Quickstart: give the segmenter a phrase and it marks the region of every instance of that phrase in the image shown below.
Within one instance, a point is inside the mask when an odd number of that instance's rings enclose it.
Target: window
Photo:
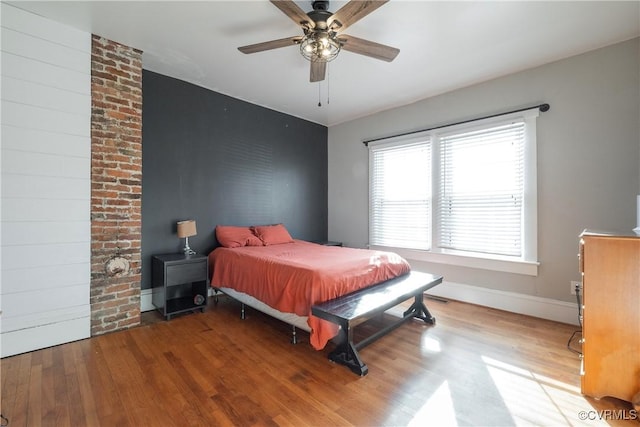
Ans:
[[[537,264],[536,174],[535,121],[538,113],[536,109],[424,132],[410,137],[399,137],[370,144],[370,245],[419,251],[429,260],[429,253],[440,256],[435,262],[442,262],[442,255],[458,257],[458,261],[449,259],[445,263],[458,264],[461,257],[479,259]],[[501,266],[488,268],[502,270]]]
[[[379,146],[372,150],[370,157],[371,167],[376,173],[372,175],[370,190],[370,223],[371,235],[376,245],[427,250],[431,249],[431,213],[432,209],[431,194],[431,156],[430,144],[425,142],[399,145]]]
[[[440,138],[441,163],[440,176],[440,208],[438,214],[440,222],[440,248],[519,257],[523,254],[521,250],[522,212],[524,187],[523,174],[524,122],[519,121],[462,133],[453,133]]]

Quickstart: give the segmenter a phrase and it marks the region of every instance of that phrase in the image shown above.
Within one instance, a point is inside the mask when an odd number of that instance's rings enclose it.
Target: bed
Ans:
[[[209,254],[209,264],[211,272],[211,286],[241,302],[309,332],[311,346],[317,350],[323,349],[328,341],[337,335],[339,329],[336,324],[319,318],[310,314],[313,305],[410,273],[410,267],[406,260],[391,252],[328,246],[292,239],[284,227],[280,224],[271,226],[249,227],[233,227],[231,240],[224,233],[230,230],[217,226],[216,235],[222,246],[215,249]]]

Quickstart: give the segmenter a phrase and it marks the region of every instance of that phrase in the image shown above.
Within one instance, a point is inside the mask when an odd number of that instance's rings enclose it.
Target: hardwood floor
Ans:
[[[359,352],[369,367],[369,374],[361,378],[327,360],[328,348],[319,352],[312,349],[304,332],[298,332],[303,343],[289,345],[290,327],[250,309],[246,320],[239,319],[239,304],[223,296],[216,306],[211,300],[206,312],[183,315],[166,322],[154,312],[144,313],[145,326],[2,359],[2,412],[12,426],[264,426],[491,425],[638,425],[630,404],[613,399],[592,400],[581,396],[579,388],[579,357],[566,349],[566,342],[576,327],[457,302],[445,303],[427,300],[427,305],[437,320],[435,327],[413,320]],[[378,328],[390,313],[361,328]]]

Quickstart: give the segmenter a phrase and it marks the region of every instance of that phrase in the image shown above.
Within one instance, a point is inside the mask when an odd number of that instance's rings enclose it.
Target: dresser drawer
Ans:
[[[185,263],[174,265],[168,265],[166,268],[166,286],[170,286],[199,281],[206,281],[207,277],[207,264],[206,259],[201,261],[189,263]]]

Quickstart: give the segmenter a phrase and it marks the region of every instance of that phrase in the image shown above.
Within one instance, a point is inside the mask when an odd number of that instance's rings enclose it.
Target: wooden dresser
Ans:
[[[640,237],[633,234],[625,235],[608,234],[585,230],[580,237],[580,270],[583,276],[583,352],[581,384],[582,394],[597,398],[608,396],[630,401],[635,393],[640,392]]]

